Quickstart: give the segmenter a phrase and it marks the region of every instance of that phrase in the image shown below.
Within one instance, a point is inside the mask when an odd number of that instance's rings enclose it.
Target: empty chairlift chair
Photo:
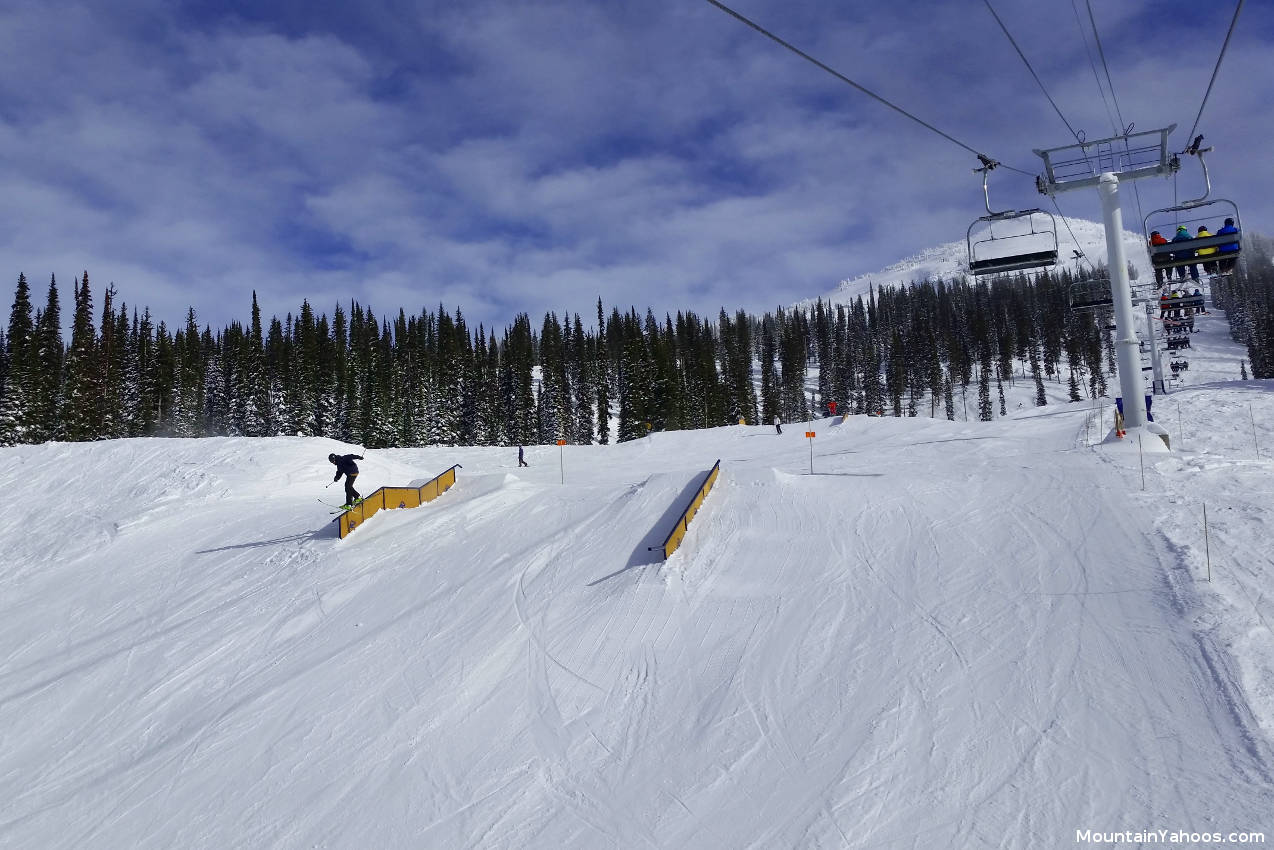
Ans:
[[[983,186],[987,215],[978,218],[967,228],[966,239],[970,272],[977,277],[1051,267],[1057,264],[1058,256],[1058,244],[1055,218],[1043,209],[991,211],[987,175],[999,163],[981,156],[983,167],[974,171],[983,173]],[[974,240],[975,230],[979,230],[978,238]]]
[[[1113,299],[1111,291],[1111,284],[1109,279],[1078,280],[1069,287],[1069,303],[1072,311],[1100,310],[1113,307]]]

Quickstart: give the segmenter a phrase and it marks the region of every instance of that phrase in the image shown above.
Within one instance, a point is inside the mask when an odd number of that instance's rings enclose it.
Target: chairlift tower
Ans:
[[[1168,149],[1168,135],[1176,128],[1174,124],[1164,129],[1132,133],[1050,149],[1033,151],[1044,160],[1045,175],[1037,181],[1040,193],[1052,196],[1061,191],[1096,187],[1101,199],[1116,329],[1116,349],[1125,428],[1145,427],[1147,420],[1138,343],[1135,331],[1132,295],[1122,237],[1123,228],[1119,192],[1119,181],[1170,175],[1179,165]]]

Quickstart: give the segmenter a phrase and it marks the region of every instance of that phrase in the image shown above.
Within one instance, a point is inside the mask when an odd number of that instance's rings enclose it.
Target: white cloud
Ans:
[[[0,14],[0,47],[17,60],[0,83],[0,185],[0,274],[69,277],[87,267],[94,281],[115,280],[123,298],[178,323],[189,305],[215,327],[245,316],[255,287],[267,312],[295,311],[304,297],[322,311],[357,298],[384,312],[458,305],[471,322],[502,328],[516,312],[572,311],[591,318],[595,300],[663,312],[761,309],[794,301],[935,244],[957,239],[983,209],[974,156],[855,91],[708,5],[587,7],[568,3],[477,2],[438,9],[307,10],[294,20],[197,18],[158,4],[133,4],[109,14],[81,5],[14,4]],[[1068,133],[988,14],[952,4],[855,8],[758,0],[739,10],[962,141],[1029,172],[1039,165],[1030,148],[1067,144]],[[1189,129],[1228,20],[1173,22],[1144,2],[1120,2],[1097,10],[1124,117],[1144,129],[1173,120]],[[1216,192],[1239,201],[1248,228],[1269,230],[1270,199],[1268,39],[1241,27],[1205,116]],[[1095,138],[1109,128],[1071,7],[1032,2],[999,10],[1073,125]],[[996,208],[1048,205],[1025,176],[1003,169],[992,176]],[[1096,195],[1074,192],[1059,199],[1067,215],[1096,216]],[[1171,199],[1171,183],[1140,184],[1146,211]],[[1127,191],[1125,221],[1140,218]]]

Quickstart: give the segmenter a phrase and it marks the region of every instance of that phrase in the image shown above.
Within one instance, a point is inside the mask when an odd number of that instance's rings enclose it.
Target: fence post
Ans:
[[[1256,459],[1259,460],[1260,456],[1259,443],[1257,439],[1257,432],[1255,426],[1253,407],[1251,401],[1249,404],[1249,409],[1253,435],[1254,439],[1254,444],[1256,455]]]
[[[1210,553],[1208,526],[1207,518],[1206,503],[1203,503],[1203,520],[1205,540],[1205,555],[1207,566],[1207,581],[1211,582]]]
[[[1138,431],[1139,458],[1141,477],[1141,490],[1145,491],[1144,455],[1142,445],[1142,436],[1140,431]]]

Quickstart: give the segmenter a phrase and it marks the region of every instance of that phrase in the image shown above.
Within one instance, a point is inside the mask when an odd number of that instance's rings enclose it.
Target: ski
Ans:
[[[315,499],[321,504],[333,509],[333,513],[343,513],[361,504],[365,500],[361,499],[356,500],[352,505],[336,505],[326,502],[321,499]]]

